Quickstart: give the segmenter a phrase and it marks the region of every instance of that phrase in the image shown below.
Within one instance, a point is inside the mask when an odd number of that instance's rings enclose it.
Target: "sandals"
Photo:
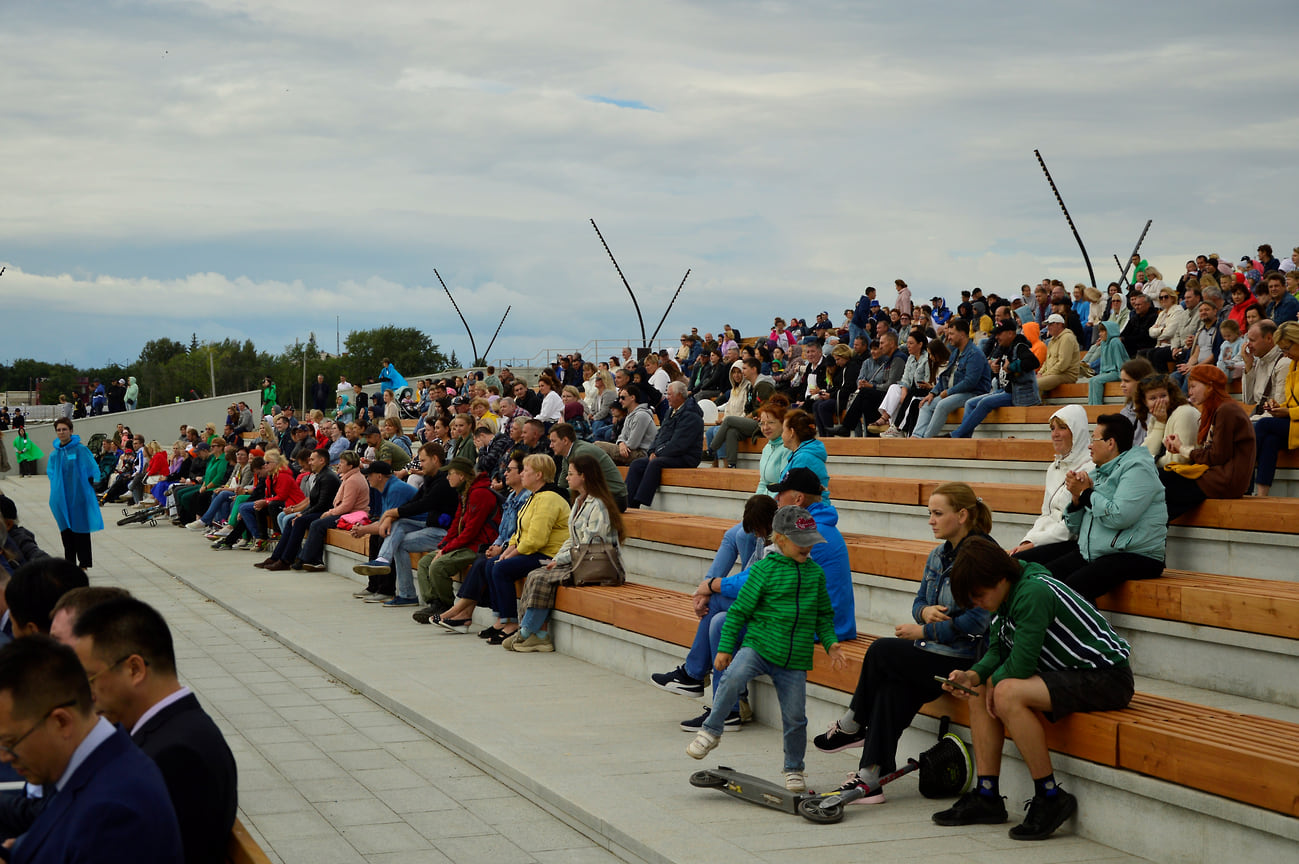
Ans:
[[[519,631],[507,632],[503,630],[498,630],[486,640],[488,645],[498,646],[506,642],[504,641]]]

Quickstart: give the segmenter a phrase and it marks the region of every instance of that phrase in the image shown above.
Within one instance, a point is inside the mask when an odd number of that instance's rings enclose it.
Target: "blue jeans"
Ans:
[[[716,594],[709,596],[708,612],[700,621],[684,666],[686,673],[697,679],[703,680],[712,669],[720,639],[721,627],[725,620],[726,611],[735,600]],[[713,682],[714,693],[721,675],[716,675]]]
[[[211,526],[217,521],[228,519],[233,499],[236,493],[228,489],[221,489],[214,496],[207,510],[201,518],[206,525]]]
[[[865,337],[867,346],[869,346],[871,339],[869,332],[864,328],[858,326],[850,322],[849,327],[849,332],[848,343],[849,347],[854,347],[856,338],[859,336]]]
[[[1106,383],[1118,381],[1120,376],[1118,372],[1100,374],[1088,379],[1088,405],[1103,405],[1104,397],[1104,388]],[[1185,390],[1185,380],[1184,376],[1178,386]],[[1173,373],[1174,380],[1181,373]]]
[[[936,398],[926,405],[920,407],[913,437],[924,438],[932,438],[938,435],[946,423],[949,414],[962,407],[971,399],[978,395],[969,391],[940,398]]]
[[[592,421],[592,440],[611,442],[613,426],[611,421],[607,419],[597,419]]]
[[[1256,483],[1270,487],[1274,482],[1278,452],[1288,448],[1290,420],[1285,417],[1266,416],[1255,422],[1254,427],[1257,443],[1257,466]]]
[[[789,669],[771,664],[750,647],[741,647],[726,670],[720,675],[721,681],[715,690],[714,706],[702,728],[720,739],[724,730],[724,722],[728,712],[716,709],[717,705],[733,705],[750,680],[760,675],[769,675],[775,687],[781,711],[784,757],[784,771],[803,771],[806,746],[806,671]]]
[[[426,552],[436,549],[447,533],[446,529],[438,527],[428,527],[414,519],[399,519],[392,527],[391,533],[382,546],[379,555],[391,563],[396,581],[397,596],[404,598],[417,598],[409,552]]]
[[[965,405],[963,419],[960,425],[952,434],[952,438],[969,438],[977,425],[995,408],[1011,406],[1014,398],[1009,390],[1002,390],[972,398]]]
[[[742,523],[737,523],[729,528],[724,534],[721,544],[706,575],[706,579],[724,578],[730,575],[732,567],[738,560],[742,568],[746,566],[758,548],[758,538],[743,530]]]

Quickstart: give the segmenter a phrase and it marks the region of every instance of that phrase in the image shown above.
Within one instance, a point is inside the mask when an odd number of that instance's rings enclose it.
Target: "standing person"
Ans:
[[[125,395],[125,404],[126,410],[135,410],[138,404],[139,392],[139,386],[135,376],[128,376],[128,383]]]
[[[47,464],[47,473],[50,483],[49,504],[62,536],[65,559],[87,569],[92,566],[90,534],[103,529],[103,520],[92,484],[99,477],[99,468],[94,458],[73,432],[72,420],[61,418],[55,422],[56,441]]]
[[[895,303],[895,307],[900,314],[912,315],[913,309],[913,304],[911,296],[911,292],[905,281],[899,278],[895,280],[895,285],[897,293],[897,298]]]
[[[261,414],[263,417],[274,416],[277,402],[277,388],[270,376],[266,376],[262,382],[261,395]]]
[[[14,449],[19,468],[19,477],[35,476],[38,460],[45,455],[36,443],[30,439],[25,427],[18,427],[14,441]]]
[[[326,382],[323,374],[318,374],[310,390],[313,409],[324,412],[332,407],[332,401],[335,396],[335,390]]]
[[[4,443],[3,432],[0,430],[0,473],[8,473],[12,468],[8,453],[8,448]]]

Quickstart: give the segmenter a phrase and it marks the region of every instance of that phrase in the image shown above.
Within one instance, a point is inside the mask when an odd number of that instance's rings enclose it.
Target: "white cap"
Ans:
[[[1062,324],[1067,324],[1066,319],[1061,315],[1057,313],[1054,313],[1046,318],[1046,323],[1049,324],[1055,323]]]

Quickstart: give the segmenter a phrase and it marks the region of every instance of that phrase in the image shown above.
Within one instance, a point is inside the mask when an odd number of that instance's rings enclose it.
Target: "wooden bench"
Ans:
[[[1111,767],[1133,770],[1163,780],[1294,816],[1299,815],[1299,725],[1138,693],[1125,710],[1074,714],[1047,727],[1047,745],[1054,751]],[[682,592],[631,583],[615,587],[559,587],[556,597],[556,610],[603,623],[683,647],[690,646],[698,623],[690,596]],[[874,637],[861,637],[843,645],[850,662],[846,670],[833,670],[824,652],[817,650],[808,682],[847,693],[854,691],[864,655]],[[950,716],[954,722],[968,726],[968,712],[964,702],[944,695],[920,709],[930,717]]]
[[[1167,570],[1160,579],[1128,582],[1098,600],[1098,608],[1119,613],[1299,640],[1299,583],[1173,570]],[[905,540],[853,534],[844,534],[852,571],[914,582],[920,581],[926,559],[935,544],[931,541]],[[623,514],[629,538],[715,551],[720,545],[723,534],[734,522],[724,518],[638,510]]]
[[[1062,384],[1051,390],[1041,394],[1043,399],[1072,399],[1081,398],[1086,399],[1089,395],[1089,385],[1087,380],[1081,380],[1072,384]],[[1109,398],[1123,399],[1123,394],[1119,382],[1107,382],[1104,387],[1104,397]],[[1229,383],[1229,392],[1233,394],[1239,394],[1243,392],[1242,382],[1238,379]]]
[[[270,859],[246,830],[240,821],[236,818],[232,828],[227,849],[226,859],[229,864],[271,864]]]

